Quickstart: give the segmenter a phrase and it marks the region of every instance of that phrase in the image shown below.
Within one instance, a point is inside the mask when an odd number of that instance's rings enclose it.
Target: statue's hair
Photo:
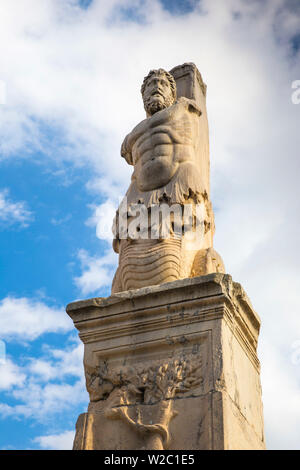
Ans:
[[[144,79],[141,88],[142,97],[143,96],[146,85],[148,79],[154,75],[165,75],[169,82],[172,92],[174,99],[175,102],[176,98],[176,82],[172,74],[161,68],[157,69],[155,69],[150,71],[146,77]]]

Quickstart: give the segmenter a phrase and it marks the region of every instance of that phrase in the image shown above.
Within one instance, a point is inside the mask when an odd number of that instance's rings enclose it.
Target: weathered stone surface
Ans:
[[[206,106],[206,87],[198,70],[194,64],[188,63],[176,67],[169,72],[161,69],[151,71],[145,79],[141,89],[147,117],[134,128],[124,139],[120,153],[134,169],[130,185],[124,200],[117,211],[114,234],[114,249],[119,255],[119,265],[112,286],[113,293],[172,281],[217,272],[225,272],[223,260],[213,248],[214,216],[210,199],[209,176],[209,153],[208,126]],[[162,233],[166,218],[165,209],[174,210],[170,216],[170,230],[167,234]],[[154,211],[163,210],[162,222],[153,222]],[[138,226],[138,231],[127,229],[127,225],[132,227]],[[189,224],[185,215],[189,206]],[[137,207],[143,205],[143,215]],[[145,222],[138,224],[142,215]]]
[[[117,212],[114,225],[114,249],[119,255],[119,265],[113,281],[111,297],[96,298],[69,304],[67,309],[84,344],[84,369],[90,401],[87,412],[78,417],[73,449],[185,449],[264,449],[263,419],[258,357],[256,353],[260,321],[242,287],[225,274],[222,259],[213,248],[214,216],[210,199],[208,126],[206,106],[206,87],[195,65],[188,63],[176,67],[169,72],[160,69],[151,71],[145,79],[141,89],[147,117],[125,137],[120,153],[134,169],[130,186]]]
[[[87,413],[80,416],[77,423],[74,449],[264,449],[264,442],[259,363],[256,352],[260,321],[242,287],[233,281],[229,275],[212,274],[115,294],[108,298],[97,298],[68,304],[67,311],[73,321],[85,346],[84,361],[87,389],[90,395],[90,402]]]

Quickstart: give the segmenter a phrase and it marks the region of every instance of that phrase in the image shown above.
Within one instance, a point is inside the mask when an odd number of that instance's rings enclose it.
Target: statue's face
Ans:
[[[145,88],[143,95],[143,99],[146,112],[150,116],[159,111],[167,107],[171,106],[174,102],[174,98],[170,84],[169,80],[167,78],[163,73],[158,75],[153,75],[147,80]]]

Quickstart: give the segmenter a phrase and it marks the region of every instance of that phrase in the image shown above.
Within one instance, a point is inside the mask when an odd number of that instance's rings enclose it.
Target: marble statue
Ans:
[[[133,237],[128,233],[120,235],[120,209],[116,212],[114,249],[119,255],[119,265],[113,281],[112,293],[170,282],[175,280],[218,272],[225,272],[222,259],[213,248],[214,218],[209,195],[209,168],[208,131],[205,100],[206,87],[197,68],[192,64],[185,64],[168,72],[162,69],[151,70],[144,80],[141,89],[146,115],[146,119],[139,123],[124,139],[121,150],[121,155],[134,169],[131,183],[126,195],[125,217],[129,226],[136,216],[131,209],[140,206],[146,209],[146,217],[149,222],[149,229],[138,237]],[[170,213],[170,230],[167,236],[152,237],[150,215],[163,206],[183,210],[178,214]],[[188,227],[184,226],[183,211],[188,205],[190,215]],[[181,87],[181,96],[178,94],[176,81]],[[198,230],[202,236],[191,237]],[[180,234],[174,229],[174,225],[182,230]],[[163,223],[161,220],[156,230],[160,230]],[[196,214],[195,207],[199,209]]]
[[[119,265],[113,281],[111,296],[77,301],[67,305],[67,313],[71,317],[84,345],[84,368],[89,401],[88,409],[78,417],[73,450],[169,450],[174,457],[177,450],[228,450],[265,449],[259,361],[257,355],[260,320],[242,286],[225,273],[222,260],[213,247],[214,219],[210,196],[208,124],[206,106],[206,87],[195,64],[185,63],[168,72],[162,69],[152,70],[145,78],[141,89],[147,117],[124,138],[121,154],[134,169],[130,186],[117,211],[114,224],[114,249],[119,255]]]

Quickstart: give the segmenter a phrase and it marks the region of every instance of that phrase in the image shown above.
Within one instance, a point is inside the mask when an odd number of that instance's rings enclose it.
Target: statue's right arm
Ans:
[[[128,134],[125,138],[122,144],[121,149],[121,156],[126,160],[128,164],[132,165],[133,164],[132,160],[132,156],[131,147],[129,144],[129,139],[131,134]]]
[[[121,156],[126,160],[128,164],[133,165],[132,150],[135,143],[138,139],[138,138],[144,134],[147,130],[148,119],[145,119],[138,124],[125,138],[122,144],[121,149]]]

